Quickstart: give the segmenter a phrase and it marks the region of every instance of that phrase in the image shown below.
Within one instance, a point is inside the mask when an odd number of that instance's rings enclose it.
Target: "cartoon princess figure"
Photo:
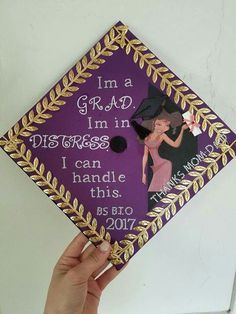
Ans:
[[[152,131],[149,135],[145,137],[144,142],[144,151],[142,163],[142,182],[147,185],[147,179],[146,170],[148,159],[148,153],[150,153],[153,163],[152,167],[151,165],[153,175],[151,182],[148,189],[148,192],[156,192],[162,190],[163,188],[171,178],[172,170],[172,162],[169,160],[160,157],[158,150],[160,145],[163,141],[172,147],[176,148],[180,146],[182,141],[184,130],[188,129],[188,127],[185,123],[181,128],[181,130],[176,140],[172,140],[165,132],[169,130],[170,126],[174,128],[181,125],[183,123],[182,118],[180,119],[179,113],[173,112],[174,113],[169,113],[163,109],[159,115],[153,119],[152,126]]]

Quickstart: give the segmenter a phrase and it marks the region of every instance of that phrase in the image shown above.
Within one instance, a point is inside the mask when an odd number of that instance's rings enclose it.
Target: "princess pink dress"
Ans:
[[[172,164],[169,160],[161,158],[158,152],[159,147],[162,141],[160,140],[155,140],[147,139],[147,136],[144,141],[144,143],[149,149],[153,162],[153,166],[151,166],[153,172],[153,176],[150,185],[148,189],[149,192],[157,192],[163,190],[164,187],[170,179],[171,178],[172,170]]]

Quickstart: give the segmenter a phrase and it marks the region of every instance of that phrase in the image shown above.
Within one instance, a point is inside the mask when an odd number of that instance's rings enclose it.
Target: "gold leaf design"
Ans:
[[[165,217],[167,221],[169,220],[171,215],[170,212],[169,207],[165,212]]]
[[[225,153],[223,153],[222,156],[222,163],[224,167],[226,165],[228,160],[227,161],[227,157]]]
[[[126,248],[124,252],[124,260],[127,262],[134,253],[134,247],[132,243],[132,241],[125,239],[120,241],[119,242],[119,243],[125,245],[125,249]],[[120,253],[122,250],[123,249],[120,249]]]
[[[176,211],[176,207],[175,203],[172,203],[171,206],[171,212],[173,216],[175,215]]]

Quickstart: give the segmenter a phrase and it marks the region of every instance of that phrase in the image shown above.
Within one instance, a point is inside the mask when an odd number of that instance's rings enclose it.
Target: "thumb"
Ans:
[[[107,241],[103,241],[92,253],[77,266],[81,276],[84,280],[87,279],[98,269],[105,263],[109,255],[111,248],[111,244]]]

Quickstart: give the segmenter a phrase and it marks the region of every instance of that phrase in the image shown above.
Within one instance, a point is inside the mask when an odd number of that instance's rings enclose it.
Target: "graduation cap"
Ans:
[[[161,95],[160,95],[156,97],[147,98],[143,99],[143,100],[138,108],[134,113],[131,118],[131,120],[139,118],[141,118],[144,120],[148,120],[153,119],[153,118],[161,113],[165,103],[167,99],[167,96]]]

